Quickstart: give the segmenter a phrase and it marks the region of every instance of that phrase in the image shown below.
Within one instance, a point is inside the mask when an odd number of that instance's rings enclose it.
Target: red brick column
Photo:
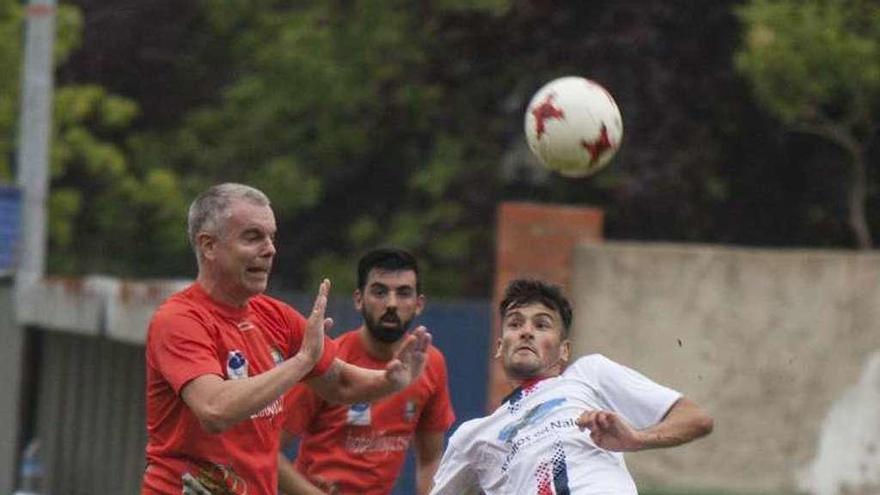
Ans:
[[[496,274],[493,299],[493,318],[492,339],[490,343],[489,384],[489,410],[494,410],[500,401],[512,388],[505,377],[499,361],[495,358],[496,342],[500,332],[500,323],[496,309],[500,301],[507,283],[514,278],[526,277],[537,278],[559,285],[566,290],[570,289],[574,246],[587,242],[602,242],[603,212],[596,208],[514,202],[507,202],[500,205],[497,214],[496,249]]]

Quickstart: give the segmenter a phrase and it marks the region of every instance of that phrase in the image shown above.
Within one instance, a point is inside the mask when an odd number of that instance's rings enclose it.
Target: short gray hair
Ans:
[[[230,215],[230,206],[234,201],[243,200],[259,206],[270,206],[270,201],[264,193],[254,187],[237,183],[223,183],[211,187],[200,194],[191,204],[188,213],[188,224],[187,229],[188,239],[198,257],[199,256],[196,238],[200,232],[206,232],[219,233],[225,219]]]

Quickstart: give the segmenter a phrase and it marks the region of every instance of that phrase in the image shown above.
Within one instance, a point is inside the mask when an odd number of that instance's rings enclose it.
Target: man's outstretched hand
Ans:
[[[419,326],[405,337],[405,340],[395,355],[385,368],[386,378],[399,389],[403,389],[414,381],[424,369],[428,348],[431,342],[431,336],[423,326]]]
[[[610,411],[598,410],[586,410],[578,419],[576,423],[582,429],[588,429],[593,443],[600,448],[611,451],[635,451],[645,448],[640,432],[636,430],[618,415]]]
[[[325,334],[332,326],[333,320],[325,316],[327,302],[331,284],[328,279],[324,279],[319,286],[318,292],[311,312],[308,318],[303,339],[302,344],[298,353],[302,355],[305,360],[312,365],[318,362],[323,353],[323,347]]]

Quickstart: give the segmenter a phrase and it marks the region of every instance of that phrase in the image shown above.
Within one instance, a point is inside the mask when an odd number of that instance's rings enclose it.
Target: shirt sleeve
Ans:
[[[420,418],[417,430],[428,431],[446,431],[455,422],[455,415],[451,401],[448,383],[447,369],[444,357],[438,350],[430,347],[429,362],[431,369],[431,376],[435,390],[427,402]]]
[[[213,374],[221,377],[225,376],[215,342],[206,326],[195,314],[175,313],[158,313],[150,323],[148,345],[148,352],[152,355],[154,366],[170,385],[176,394],[180,394],[181,389],[190,381],[202,375]]]
[[[589,356],[591,373],[601,396],[607,403],[609,409],[622,415],[635,429],[644,429],[659,423],[671,407],[682,395],[678,392],[653,381],[636,371],[600,355]]]
[[[472,468],[474,460],[466,458],[465,450],[458,445],[459,435],[453,435],[443,455],[439,466],[434,478],[434,485],[429,495],[475,495],[481,493],[476,473]]]
[[[307,321],[302,315],[286,305],[286,316],[292,329],[291,334],[291,342],[290,357],[296,354],[302,345]],[[319,376],[327,372],[335,360],[337,349],[335,342],[329,337],[325,336],[322,356],[308,374],[303,379]]]
[[[322,399],[307,386],[301,383],[293,387],[285,396],[285,409],[284,430],[289,433],[295,436],[301,436],[308,431],[309,426],[316,415],[321,408],[322,403]]]

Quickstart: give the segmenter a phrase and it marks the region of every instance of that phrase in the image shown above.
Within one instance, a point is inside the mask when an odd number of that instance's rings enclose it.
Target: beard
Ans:
[[[412,319],[405,321],[401,320],[395,312],[387,312],[378,319],[371,318],[366,312],[366,310],[362,310],[362,315],[367,329],[371,336],[377,340],[384,343],[394,343],[401,339],[404,335],[412,322]],[[385,326],[386,323],[394,323],[394,326]]]

